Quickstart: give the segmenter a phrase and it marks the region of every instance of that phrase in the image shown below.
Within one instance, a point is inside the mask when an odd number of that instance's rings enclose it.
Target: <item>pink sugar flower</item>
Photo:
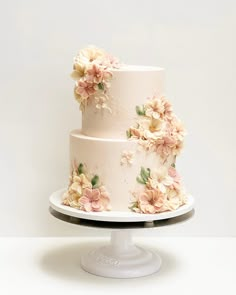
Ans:
[[[171,103],[164,97],[161,97],[162,102],[164,106],[164,115],[166,119],[171,120],[173,116],[173,111]]]
[[[171,186],[170,185],[170,190],[175,191],[177,195],[181,189],[181,178],[177,171],[174,167],[170,167],[168,170],[168,173],[171,178],[172,176],[173,182]]]
[[[110,201],[109,196],[107,192],[104,187],[100,187],[100,188],[93,189],[89,188],[85,188],[81,197],[79,200],[80,209],[87,212],[97,212],[110,210]]]
[[[93,83],[94,83],[98,84],[102,82],[103,78],[103,71],[98,65],[94,64],[92,64],[90,68],[87,71],[88,76],[88,80],[92,82]]]
[[[78,94],[82,96],[80,97],[87,98],[92,95],[96,92],[95,85],[95,84],[90,82],[84,81],[79,81],[78,86],[75,91]]]
[[[171,125],[173,129],[173,133],[174,132],[177,139],[181,141],[183,141],[184,137],[186,134],[186,132],[183,125],[180,120],[176,117],[171,121]]]
[[[104,60],[104,65],[108,67],[109,68],[118,68],[120,67],[120,63],[118,59],[115,57],[109,54],[107,54]]]
[[[175,182],[179,183],[181,178],[180,177],[180,176],[175,168],[171,166],[168,170],[168,173],[170,177],[172,177]]]
[[[168,136],[163,136],[165,137],[156,140],[155,145],[155,149],[157,153],[159,153],[162,158],[166,158],[167,157],[171,154],[172,154],[172,150],[175,146],[176,145],[176,141],[172,137]]]
[[[164,204],[165,199],[165,195],[158,190],[151,189],[147,189],[139,196],[138,201],[139,209],[140,209],[142,213],[152,214],[157,213],[163,211],[162,208]]]

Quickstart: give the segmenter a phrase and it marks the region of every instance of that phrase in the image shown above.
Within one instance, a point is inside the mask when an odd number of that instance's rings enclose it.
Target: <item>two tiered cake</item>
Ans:
[[[187,201],[186,195],[175,167],[175,160],[182,147],[185,132],[180,121],[173,112],[171,104],[165,97],[164,76],[164,69],[156,67],[132,66],[122,64],[115,58],[104,51],[94,47],[89,47],[80,51],[74,61],[74,66],[72,76],[75,81],[74,93],[82,112],[82,129],[72,131],[70,135],[70,151],[71,173],[69,186],[63,197],[63,204],[88,212],[94,212],[110,210],[115,211],[132,211],[145,214],[153,214],[177,209]]]

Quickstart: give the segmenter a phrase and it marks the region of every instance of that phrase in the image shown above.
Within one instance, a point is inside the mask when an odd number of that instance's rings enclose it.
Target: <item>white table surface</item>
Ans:
[[[61,294],[65,295],[80,294],[132,294],[177,294],[236,294],[236,238],[187,238],[177,237],[169,238],[165,237],[157,238],[153,237],[133,238],[136,244],[158,251],[162,257],[163,263],[160,271],[152,276],[135,279],[111,279],[94,276],[81,270],[79,262],[81,253],[94,247],[108,242],[108,238],[80,237],[82,238],[0,238],[0,294]]]

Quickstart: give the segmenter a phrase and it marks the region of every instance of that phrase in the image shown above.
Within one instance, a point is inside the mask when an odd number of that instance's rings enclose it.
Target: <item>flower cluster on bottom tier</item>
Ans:
[[[162,158],[158,154],[151,152],[144,152],[138,148],[137,140],[118,140],[104,139],[84,136],[79,130],[71,131],[70,140],[71,168],[72,174],[71,174],[69,186],[64,195],[63,204],[82,210],[95,212],[111,210],[116,211],[132,211],[146,214],[157,213],[170,210],[175,210],[186,202],[186,196],[182,187],[179,175],[174,167],[175,157],[171,156],[166,159],[164,163]]]

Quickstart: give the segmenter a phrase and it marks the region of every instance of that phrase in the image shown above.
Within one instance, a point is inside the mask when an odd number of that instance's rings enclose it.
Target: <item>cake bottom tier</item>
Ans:
[[[138,141],[134,140],[94,138],[83,135],[79,130],[73,130],[70,135],[70,150],[71,174],[69,187],[64,197],[64,204],[86,211],[102,211],[106,210],[123,211],[129,211],[131,210],[142,213],[156,213],[173,209],[173,206],[177,208],[185,202],[182,192],[178,194],[178,200],[176,200],[177,191],[174,185],[175,181],[173,173],[173,167],[174,157],[170,157],[164,162],[155,152],[146,152],[140,148]],[[175,204],[168,207],[168,194],[175,198]],[[170,174],[173,174],[168,176],[168,169],[172,169]],[[151,175],[153,171],[157,171],[156,174]],[[141,202],[137,201],[140,195]],[[162,171],[162,177],[158,171]],[[164,205],[164,199],[166,199],[166,203]]]

